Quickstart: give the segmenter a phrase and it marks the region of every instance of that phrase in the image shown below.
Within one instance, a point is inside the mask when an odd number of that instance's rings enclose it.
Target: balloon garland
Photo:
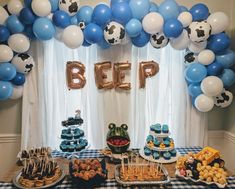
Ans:
[[[49,40],[54,37],[62,42],[68,47],[73,49],[83,46],[87,47],[93,44],[97,44],[100,48],[107,49],[114,45],[119,45],[126,44],[129,38],[131,43],[138,47],[144,47],[149,41],[155,49],[166,47],[169,43],[174,49],[181,50],[186,49],[185,62],[185,78],[188,84],[188,90],[194,105],[200,112],[209,112],[215,105],[222,108],[228,107],[231,103],[233,99],[233,94],[226,90],[235,83],[235,73],[231,68],[235,62],[235,53],[230,49],[231,39],[225,32],[229,24],[229,19],[227,15],[222,12],[210,13],[208,7],[201,3],[194,5],[189,11],[186,7],[178,5],[175,0],[166,0],[159,5],[147,0],[111,0],[110,7],[104,3],[99,4],[94,8],[87,6],[79,7],[81,1],[77,0],[24,0],[24,4],[19,0],[10,0],[5,8],[0,6],[0,100],[5,100],[10,98],[14,99],[22,97],[22,87],[26,79],[26,75],[31,71],[34,65],[33,58],[26,52],[30,49],[30,40]]]

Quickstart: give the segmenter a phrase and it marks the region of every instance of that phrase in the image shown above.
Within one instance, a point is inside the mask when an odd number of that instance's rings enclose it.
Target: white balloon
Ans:
[[[33,68],[35,63],[34,62],[33,58],[29,55],[25,53],[21,53],[23,54],[18,54],[14,56],[12,60],[12,64],[14,64],[14,65],[19,73],[27,74],[32,71]]]
[[[33,12],[37,15],[41,17],[45,17],[49,15],[51,11],[51,5],[49,0],[33,0],[31,5]]]
[[[164,20],[160,13],[154,12],[152,12],[148,14],[144,17],[142,22],[143,28],[145,31],[146,32],[150,34],[155,34],[161,31],[162,31],[163,26],[164,24]]]
[[[204,65],[209,65],[214,62],[215,58],[215,55],[213,51],[207,49],[202,51],[201,51],[198,56],[198,62]]]
[[[212,34],[217,34],[222,32],[226,30],[228,27],[230,23],[229,18],[225,13],[221,12],[216,12],[212,14],[208,17],[207,22],[211,25],[212,29]]]
[[[30,42],[28,38],[29,37],[24,36],[26,35],[20,34],[14,34],[9,37],[8,42],[9,48],[10,46],[12,50],[18,53],[23,53],[29,50],[30,46]]]
[[[5,22],[9,16],[9,15],[5,9],[1,6],[0,7],[0,24],[3,25],[4,25]]]
[[[20,11],[23,9],[23,5],[21,1],[19,0],[10,0],[7,5],[8,10],[11,14],[15,15],[19,15]]]
[[[188,48],[191,52],[198,53],[199,53],[206,48],[207,44],[207,41],[205,41],[203,42],[197,43],[191,42],[188,47]]]
[[[201,88],[204,94],[208,96],[213,97],[217,96],[221,94],[223,90],[223,83],[221,79],[215,76],[209,76],[204,79],[203,80],[201,84]]]
[[[62,36],[62,40],[65,44],[68,47],[73,49],[77,48],[82,45],[84,40],[84,36],[82,31],[79,27],[75,25],[71,25],[64,29]]]
[[[185,29],[187,27],[192,23],[193,19],[193,18],[190,12],[182,12],[178,17],[178,19],[182,24]]]
[[[188,32],[184,29],[180,36],[178,38],[174,38],[170,40],[170,43],[173,48],[178,50],[182,50],[187,48],[190,42],[189,35],[188,37]]]
[[[224,90],[221,94],[215,97],[214,96],[215,104],[217,107],[225,108],[231,105],[231,104],[233,100],[233,94],[229,91]]]
[[[13,56],[14,55],[12,50],[9,46],[5,45],[0,45],[0,63],[3,62],[8,62],[12,60]]]
[[[20,99],[23,95],[23,86],[13,86],[13,92],[10,98],[11,99]]]
[[[195,100],[195,107],[201,112],[208,112],[212,110],[214,106],[214,99],[211,97],[204,95],[206,94],[202,94],[198,96]]]

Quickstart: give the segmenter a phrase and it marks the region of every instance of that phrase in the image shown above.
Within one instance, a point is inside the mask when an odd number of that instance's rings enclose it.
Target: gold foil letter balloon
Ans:
[[[131,68],[131,64],[129,63],[116,63],[114,64],[113,73],[113,80],[115,88],[117,89],[117,88],[125,90],[130,90],[131,88],[131,84],[129,83],[123,83],[123,81],[125,78],[125,73],[124,75],[123,71],[128,70],[132,69]]]
[[[67,85],[69,89],[80,89],[84,87],[86,83],[86,79],[84,75],[85,71],[85,67],[82,63],[75,61],[70,61],[68,62],[67,63],[66,69],[67,77]]]
[[[107,75],[104,71],[104,70],[111,69],[112,67],[111,62],[101,62],[103,63],[99,63],[95,64],[94,70],[95,74],[95,78],[96,84],[98,89],[113,89],[114,87],[114,85],[112,81],[108,82],[109,81],[104,81],[107,79]]]
[[[145,88],[146,80],[146,78],[151,77],[155,75],[159,72],[159,67],[158,63],[157,63],[153,61],[150,61],[146,62],[141,62],[139,68],[139,76],[140,84],[140,88]]]

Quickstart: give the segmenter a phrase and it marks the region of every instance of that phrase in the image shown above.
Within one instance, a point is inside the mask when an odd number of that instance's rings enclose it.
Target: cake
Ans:
[[[150,126],[150,130],[149,134],[146,139],[145,147],[144,148],[143,153],[148,159],[149,161],[152,157],[153,160],[157,160],[172,161],[172,158],[174,158],[177,156],[177,152],[174,147],[174,140],[168,136],[170,135],[169,131],[169,126],[166,124],[160,125],[162,124],[157,123]]]
[[[61,136],[62,142],[61,140],[60,148],[62,152],[69,152],[80,151],[86,148],[88,144],[87,140],[85,139],[84,138],[84,131],[77,127],[80,127],[83,122],[83,121],[80,115],[81,111],[79,110],[77,110],[74,119],[73,117],[69,117],[67,120],[63,121],[62,122],[62,126],[66,128],[61,131]]]

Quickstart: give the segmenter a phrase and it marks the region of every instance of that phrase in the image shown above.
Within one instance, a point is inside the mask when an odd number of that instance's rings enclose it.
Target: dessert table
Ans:
[[[168,171],[171,178],[171,180],[170,184],[164,186],[158,187],[160,186],[152,187],[154,186],[148,187],[144,187],[142,186],[138,188],[183,188],[191,188],[189,189],[196,188],[206,188],[204,189],[213,188],[217,188],[214,186],[210,186],[210,187],[204,184],[201,184],[195,183],[177,178],[174,173],[175,171],[174,166],[175,168],[175,163],[170,164],[164,165]],[[69,163],[68,159],[71,158],[71,153],[65,153],[57,151],[52,151],[52,155],[64,169],[66,174],[67,175],[63,181],[63,182],[53,188],[59,189],[60,188],[77,188],[77,186],[72,183],[71,179],[69,179],[68,165]],[[124,188],[116,182],[114,176],[115,165],[111,164],[107,162],[107,168],[109,172],[108,174],[108,178],[105,183],[104,183],[98,188]],[[15,188],[13,184],[11,183],[12,177],[22,168],[16,165],[13,168],[0,179],[0,188],[9,189]],[[74,157],[83,159],[84,158],[104,158],[104,155],[100,153],[100,150],[94,150],[90,149],[80,152],[76,153],[72,153]],[[200,151],[202,148],[198,147],[191,147],[189,148],[176,148],[178,152],[182,155],[189,153],[187,152],[192,152],[196,153]],[[228,184],[227,188],[231,189],[235,187],[235,176],[229,176],[228,179]],[[137,188],[139,187],[134,187]]]

